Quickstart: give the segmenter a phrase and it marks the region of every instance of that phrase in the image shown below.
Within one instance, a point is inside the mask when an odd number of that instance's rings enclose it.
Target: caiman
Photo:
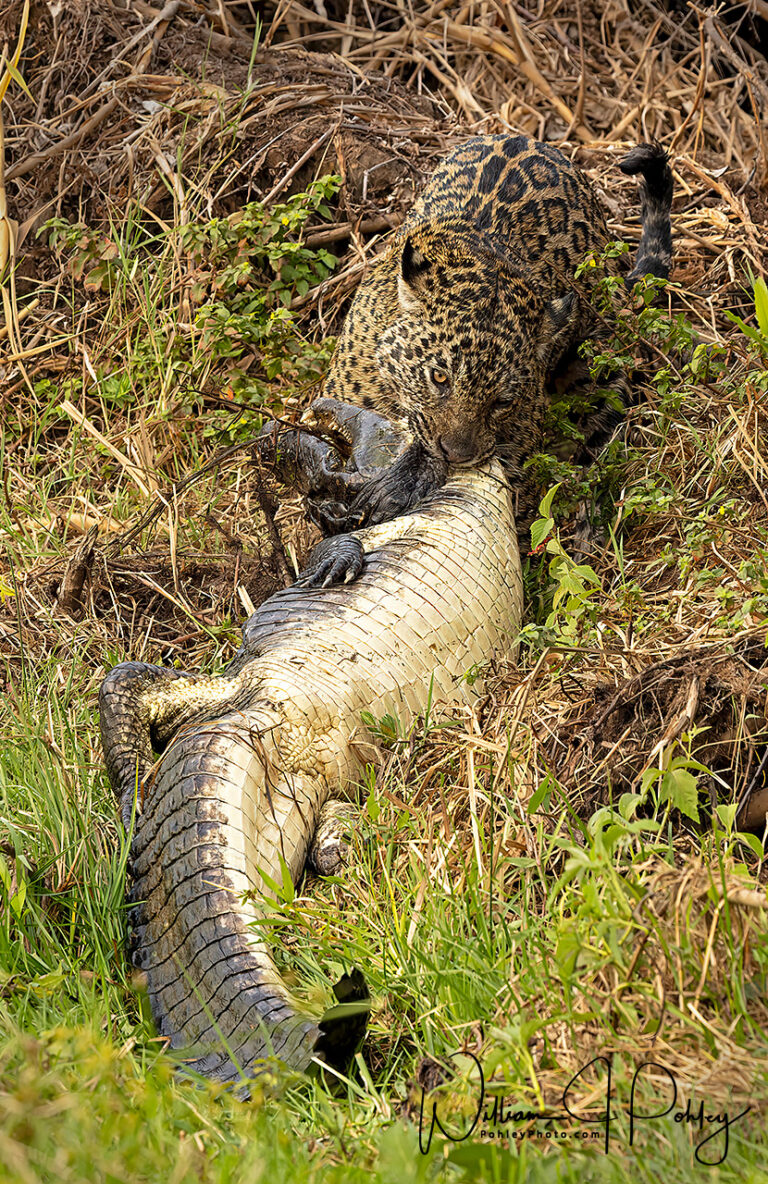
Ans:
[[[475,676],[491,659],[515,654],[523,600],[511,491],[497,461],[480,468],[456,470],[441,489],[407,515],[322,545],[307,577],[264,602],[245,624],[241,649],[220,676],[207,676],[136,662],[119,664],[104,678],[99,697],[103,749],[110,780],[121,802],[123,823],[132,835],[130,853],[133,963],[146,973],[148,995],[157,1029],[188,1068],[226,1082],[252,1077],[270,1055],[301,1071],[316,1063],[343,1066],[364,1032],[367,993],[358,971],[335,988],[341,1003],[319,1020],[297,1003],[281,980],[258,922],[264,915],[265,882],[280,881],[285,866],[295,884],[309,858],[320,871],[334,867],[335,840],[323,838],[338,799],[353,796],[372,748],[360,713],[395,716],[408,728],[422,715],[475,700],[481,683]],[[330,588],[310,585],[339,579],[337,555],[341,554],[344,583]],[[357,408],[354,415],[379,419]]]

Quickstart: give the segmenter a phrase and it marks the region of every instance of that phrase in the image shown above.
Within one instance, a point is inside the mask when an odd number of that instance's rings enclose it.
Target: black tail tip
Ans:
[[[315,1053],[334,1069],[344,1072],[364,1037],[372,1001],[364,976],[358,969],[353,969],[350,974],[345,974],[333,988],[338,1003],[328,1010],[319,1022],[320,1035],[314,1049]]]
[[[643,179],[650,195],[667,202],[671,202],[673,183],[668,154],[658,142],[646,143],[636,145],[617,165],[626,175],[639,176]]]
[[[644,142],[636,146],[618,163],[618,167],[627,175],[645,174],[649,171],[662,171],[668,166],[669,158],[667,153],[658,142]]]

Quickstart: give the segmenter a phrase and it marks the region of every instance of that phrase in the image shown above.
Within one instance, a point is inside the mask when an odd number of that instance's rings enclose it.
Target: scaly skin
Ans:
[[[100,693],[102,741],[108,770],[128,826],[135,812],[132,847],[134,962],[146,971],[149,998],[157,1027],[189,1067],[227,1082],[250,1076],[270,1053],[301,1071],[318,1061],[343,1064],[364,1031],[364,989],[359,978],[343,980],[338,993],[349,1002],[323,1021],[304,1013],[281,982],[266,944],[253,924],[262,916],[262,873],[281,882],[281,857],[295,883],[300,876],[319,821],[336,799],[352,793],[370,753],[360,712],[395,715],[407,727],[421,714],[475,699],[480,684],[468,685],[463,675],[492,658],[514,655],[523,596],[511,494],[497,462],[480,469],[459,471],[416,512],[356,533],[366,555],[364,570],[353,584],[313,591],[294,586],[266,601],[245,625],[242,648],[221,677],[193,676],[136,663],[119,665],[106,677]],[[154,767],[153,749],[163,751]]]

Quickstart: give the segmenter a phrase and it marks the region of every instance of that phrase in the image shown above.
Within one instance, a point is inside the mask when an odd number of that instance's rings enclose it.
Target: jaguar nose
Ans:
[[[467,466],[476,462],[479,458],[478,444],[473,438],[454,434],[445,434],[438,437],[438,445],[443,456],[450,464]]]

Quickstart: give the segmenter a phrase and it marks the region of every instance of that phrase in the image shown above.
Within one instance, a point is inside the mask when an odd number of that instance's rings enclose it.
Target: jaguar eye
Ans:
[[[443,386],[449,382],[449,375],[443,370],[434,368],[430,372],[430,377],[433,383],[438,386]]]

